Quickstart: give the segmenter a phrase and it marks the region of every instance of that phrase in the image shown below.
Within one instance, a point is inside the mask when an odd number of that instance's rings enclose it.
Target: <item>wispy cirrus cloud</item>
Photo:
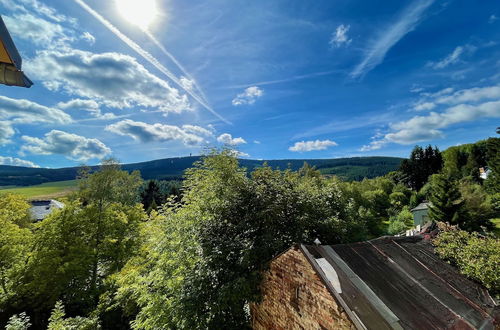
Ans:
[[[315,140],[313,141],[304,141],[296,142],[293,146],[289,147],[288,151],[297,152],[307,152],[312,151],[325,150],[331,147],[339,145],[335,142],[330,140]]]
[[[422,21],[425,12],[434,2],[434,0],[414,0],[401,14],[398,19],[389,26],[381,30],[377,38],[372,41],[368,48],[364,52],[362,61],[355,67],[350,74],[351,78],[358,78],[363,76],[381,63],[384,59],[388,51],[408,33],[415,29],[418,24]]]
[[[21,152],[29,152],[34,154],[45,155],[60,154],[74,160],[85,161],[92,159],[102,159],[111,153],[111,149],[99,140],[94,138],[89,138],[59,130],[50,130],[43,138],[39,138],[28,136],[22,136],[22,139],[27,143],[21,147]]]
[[[459,46],[454,49],[451,53],[442,59],[436,62],[428,62],[427,65],[428,66],[436,70],[445,68],[449,66],[457,63],[461,60],[461,56],[465,54],[466,53],[473,53],[476,49],[477,48],[471,45],[465,45],[463,46]]]

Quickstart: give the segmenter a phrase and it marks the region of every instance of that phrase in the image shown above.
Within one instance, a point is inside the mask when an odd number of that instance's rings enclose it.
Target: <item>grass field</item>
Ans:
[[[0,193],[13,193],[22,195],[29,199],[45,199],[61,197],[67,195],[73,191],[77,189],[77,180],[68,180],[66,181],[61,181],[45,183],[37,185],[22,187],[0,187]]]

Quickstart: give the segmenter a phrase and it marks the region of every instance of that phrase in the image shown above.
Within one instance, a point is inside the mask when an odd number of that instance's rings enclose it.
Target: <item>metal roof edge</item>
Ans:
[[[326,275],[321,268],[316,262],[313,256],[302,243],[298,246],[306,258],[320,278],[325,286],[326,286],[333,297],[342,307],[351,320],[358,330],[366,330],[367,328],[360,319],[355,312],[351,310],[347,303],[344,300],[337,292],[331,283],[327,280]]]

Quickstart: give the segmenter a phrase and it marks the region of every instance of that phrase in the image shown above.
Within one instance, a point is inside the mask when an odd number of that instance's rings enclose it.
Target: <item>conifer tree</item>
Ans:
[[[433,177],[432,188],[430,199],[431,204],[429,212],[429,215],[432,220],[437,221],[447,222],[454,225],[465,226],[466,218],[463,206],[464,202],[456,183],[448,179],[445,175],[440,174]]]

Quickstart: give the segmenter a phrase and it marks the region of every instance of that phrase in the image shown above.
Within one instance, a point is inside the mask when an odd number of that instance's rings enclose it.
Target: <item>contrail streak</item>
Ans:
[[[193,81],[194,85],[198,91],[200,93],[203,100],[208,103],[208,102],[202,90],[198,84],[197,84],[195,79],[191,76],[183,66],[157,39],[149,30],[145,29],[143,31],[158,48],[181,70],[184,75],[192,81]]]
[[[146,51],[142,49],[139,45],[125,35],[120,31],[111,23],[85,3],[83,0],[73,0],[91,15],[99,21],[114,34],[133,50],[168,77],[194,99],[214,115],[227,124],[232,124],[214,110],[203,100],[199,96],[183,86],[183,85],[175,75],[159,62],[156,58]]]

